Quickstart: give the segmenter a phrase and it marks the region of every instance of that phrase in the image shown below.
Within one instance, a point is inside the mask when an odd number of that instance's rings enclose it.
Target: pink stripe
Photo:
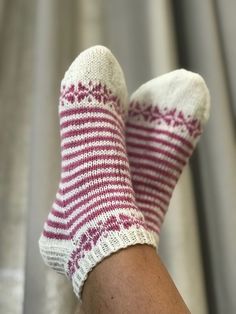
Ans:
[[[81,211],[66,224],[62,224],[62,223],[50,220],[47,221],[48,225],[49,225],[54,228],[58,228],[62,230],[66,230],[68,227],[68,229],[78,220],[84,215],[88,215],[88,213],[90,213],[90,217],[92,217],[90,221],[94,220],[97,216],[96,212],[103,213],[107,213],[114,210],[114,206],[110,205],[112,207],[107,207],[107,203],[104,203],[104,199],[103,201],[101,200]],[[116,209],[131,210],[138,210],[136,209],[138,208],[133,205],[121,204],[117,205],[116,203]],[[104,205],[104,207],[94,212],[92,211],[98,206],[102,206],[100,205]],[[70,217],[67,213],[68,218]],[[115,200],[117,199],[112,199]]]
[[[145,221],[147,221],[146,226],[147,224],[148,229],[158,234],[159,236],[160,232],[160,228],[157,227],[159,226],[155,227],[151,224],[148,223],[148,220]]]
[[[149,208],[146,208],[141,206],[139,207],[138,207],[141,212],[142,210],[142,212],[146,218],[145,214],[148,213],[153,215],[162,222],[164,218],[157,210],[153,210]],[[149,217],[148,215],[147,217]],[[154,219],[153,220],[154,222]]]
[[[96,197],[94,196],[99,196],[102,192],[107,194],[110,193],[118,192],[126,194],[128,193],[132,195],[133,193],[133,189],[132,191],[131,187],[125,187],[117,188],[115,183],[114,186],[113,184],[114,189],[106,190],[99,189],[99,187],[102,188],[102,186],[98,184],[96,186],[95,184],[92,188],[90,187],[82,191],[74,192],[74,194],[70,197],[68,199],[64,200],[64,206],[67,206],[74,202],[83,197],[86,197],[90,191],[91,192],[94,191],[94,192],[92,196],[94,198]],[[85,204],[87,199],[84,200]],[[95,191],[93,190],[97,190]],[[111,198],[110,196],[109,198]],[[124,196],[125,198],[125,195]]]
[[[73,186],[66,189],[59,189],[58,192],[61,196],[62,195],[66,196],[66,194],[72,191],[74,191],[74,195],[69,198],[69,199],[65,201],[67,205],[67,201],[70,200],[72,201],[82,197],[87,196],[88,193],[93,191],[98,190],[98,194],[103,193],[100,191],[104,191],[104,193],[114,192],[114,189],[117,193],[118,191],[123,192],[127,192],[133,194],[133,192],[131,184],[126,184],[124,187],[124,184],[110,180],[109,181],[102,183],[92,184],[87,188],[81,191],[81,185],[77,184]],[[112,185],[108,188],[111,188],[111,190],[105,189],[103,188],[109,186],[107,185]],[[119,188],[116,186],[120,185],[121,187]],[[94,195],[97,194],[97,193],[94,193]]]
[[[76,147],[82,146],[83,145],[87,145],[88,141],[90,142],[88,143],[94,143],[98,142],[98,143],[102,141],[110,143],[114,143],[114,145],[121,144],[121,145],[126,151],[126,148],[124,144],[124,141],[120,139],[116,138],[115,138],[112,136],[96,136],[96,137],[81,139],[77,141],[73,141],[73,147],[69,147],[73,149]],[[65,160],[70,159],[70,158],[72,154],[76,154],[76,152],[72,153],[69,153],[65,155],[63,155],[63,160]]]
[[[63,212],[61,212],[53,208],[52,207],[51,213],[52,215],[58,218],[63,218],[64,220],[65,216],[64,209]]]
[[[83,221],[89,222],[95,219],[101,214],[105,214],[111,211],[114,211],[114,208],[112,204],[111,207],[107,207],[107,206],[105,203],[103,208],[96,211],[88,210],[84,211],[84,215],[85,214],[88,214],[89,212],[91,219],[87,219],[87,215],[86,216],[86,217]],[[128,206],[124,204],[123,204],[118,208],[115,209],[129,212],[131,210],[136,210],[138,209],[134,206]],[[83,216],[81,212],[80,211],[77,215],[68,222],[68,226],[70,227],[78,220]],[[95,207],[90,208],[93,209],[97,207]],[[81,226],[83,226],[82,222],[81,224],[80,222]],[[76,228],[77,224],[76,226],[73,228]]]
[[[160,130],[159,128],[158,133],[159,134],[163,134],[175,139],[178,140],[188,147],[188,148],[193,150],[194,148],[191,142],[182,137],[177,135],[178,134],[174,134],[166,130]]]
[[[175,144],[170,141],[156,137],[151,136],[147,136],[134,133],[128,131],[126,132],[127,138],[131,138],[138,139],[148,142],[153,142],[159,144],[161,144],[172,149],[181,154],[185,157],[188,158],[191,154],[191,153],[183,149],[182,147]]]
[[[136,201],[138,205],[138,207],[139,207],[143,206],[141,204],[144,204],[148,205],[153,208],[155,207],[156,208],[160,209],[163,214],[167,213],[166,212],[165,207],[162,206],[164,205],[159,205],[161,204],[155,201],[151,201],[145,198],[143,198],[143,194],[139,195],[140,194],[136,193]],[[142,203],[140,204],[138,203]]]
[[[82,201],[80,201],[74,205],[68,210],[65,212],[65,216],[66,218],[68,217],[75,211],[83,206],[86,206],[91,201],[95,198],[96,194],[94,195],[92,195],[86,199]],[[116,201],[124,201],[128,202],[132,204],[133,203],[133,199],[132,197],[124,196],[113,196],[112,199],[109,195],[109,200]],[[80,213],[85,213],[90,207],[93,208],[97,206],[98,204],[102,204],[106,203],[107,200],[103,198],[101,198],[101,201],[96,202],[91,205],[87,206],[85,210],[84,210]],[[58,206],[63,207],[65,207],[65,204],[61,201],[56,198],[55,202]],[[100,194],[99,192],[98,194]]]
[[[64,208],[64,204],[62,200],[59,200],[57,197],[54,201],[54,203],[58,206],[62,208]]]
[[[87,223],[93,220],[98,218],[100,215],[114,210],[113,206],[112,205],[109,209],[107,206],[106,211],[102,210],[99,210],[95,212],[89,215],[89,213],[86,218],[83,220],[77,225],[74,228],[71,232],[71,236],[73,237],[79,229]],[[122,211],[127,210],[125,211],[129,212],[129,209],[126,208],[126,209],[121,208]],[[137,225],[137,223],[133,224],[136,225]]]
[[[62,234],[58,232],[58,233],[51,232],[43,230],[43,235],[48,238],[52,239],[63,240],[69,240],[71,239],[70,235],[68,235]]]
[[[124,123],[120,115],[116,115],[114,114],[110,111],[104,108],[92,107],[88,107],[84,106],[86,107],[75,108],[69,109],[59,113],[60,117],[60,118],[67,117],[72,115],[88,113],[88,114],[95,113],[102,113],[107,114],[113,117],[118,123],[122,125],[123,128]]]
[[[114,128],[111,124],[111,128],[110,126],[96,126],[92,125],[88,127],[83,127],[82,123],[81,126],[81,127],[77,129],[73,129],[61,134],[61,139],[66,139],[72,137],[79,137],[82,135],[90,133],[97,132],[95,131],[101,132],[105,131],[111,133],[109,134],[114,134],[124,139],[124,134],[123,134],[121,129],[119,128]]]
[[[138,125],[133,124],[129,122],[128,121],[127,126],[132,128],[135,129],[146,131],[151,133],[152,135],[153,133],[160,134],[164,134],[183,143],[185,145],[191,149],[193,149],[194,148],[192,144],[189,141],[182,137],[172,132],[170,132],[166,130],[162,130],[158,128],[159,129],[154,128],[146,127]]]
[[[114,181],[108,180],[104,181],[103,185],[104,184],[106,185],[112,182],[114,185],[114,183],[124,185],[124,178],[125,180],[126,178],[129,182],[130,181],[130,177],[128,175],[122,174],[122,177],[119,177],[118,174],[114,172],[115,173],[106,173],[94,175],[91,175],[93,182],[96,180],[101,179],[113,178],[114,177],[118,179],[119,178],[119,180],[112,180]],[[89,179],[87,176],[86,178],[80,179],[77,181],[72,185],[62,189],[65,194],[72,191],[73,190],[77,187],[80,187],[87,183]],[[132,187],[130,186],[132,185],[127,182],[125,182],[125,185]],[[61,190],[58,191],[62,192]],[[78,177],[79,179],[79,176]]]
[[[70,158],[77,157],[83,157],[89,153],[95,153],[97,156],[97,160],[99,157],[99,156],[98,152],[103,150],[104,151],[108,152],[112,150],[116,153],[118,152],[121,153],[126,156],[126,151],[122,148],[118,146],[113,144],[114,145],[100,145],[89,147],[91,146],[86,147],[75,153],[69,154],[73,156]],[[84,158],[81,159],[82,163],[84,162]],[[67,161],[69,161],[68,154],[67,156]],[[112,151],[111,154],[114,154]],[[72,164],[69,165],[73,165],[73,162]],[[79,161],[80,160],[76,161],[79,162]]]
[[[115,139],[113,138],[115,137],[108,137],[110,138],[106,138],[105,142],[109,142],[113,144],[111,145],[99,145],[99,144],[100,140],[104,141],[104,137],[103,139],[96,138],[90,141],[89,140],[89,144],[93,142],[97,142],[98,144],[98,145],[91,146],[89,146],[83,150],[79,150],[75,152],[69,153],[68,154],[63,156],[62,159],[63,161],[72,159],[73,158],[81,154],[86,149],[95,149],[96,151],[101,150],[116,149],[121,151],[126,154],[125,146],[124,145],[123,141],[119,141]],[[123,148],[123,150],[117,145],[120,144],[121,144]],[[88,139],[86,139],[83,144],[88,143]],[[81,143],[78,145],[82,145]]]
[[[160,227],[161,224],[159,220],[158,219],[154,219],[148,216],[145,216],[145,213],[142,214],[144,214],[146,225],[148,221],[149,222],[156,225]]]
[[[154,182],[159,181],[157,182],[165,185],[172,189],[174,189],[175,185],[170,182],[167,181],[162,178],[158,175],[154,176],[149,174],[144,171],[141,172],[135,171],[140,169],[132,168],[132,165],[131,168],[132,180],[134,180],[133,177],[136,176],[141,177],[147,180],[148,181],[150,181]],[[146,183],[149,184],[148,182]]]
[[[91,210],[97,207],[105,204],[106,205],[107,200],[103,198],[100,199],[102,200],[99,200],[88,206],[86,206],[93,198],[94,200],[94,196],[90,196],[90,197],[83,201],[81,201],[68,210],[67,210],[65,214],[67,218],[69,218],[73,212],[78,209],[82,210],[80,211],[79,215],[81,216],[85,214]],[[133,204],[133,198],[126,196],[113,196],[112,199],[108,199],[111,201],[118,202],[123,202],[125,201],[131,204]],[[87,207],[83,210],[80,209],[82,208],[80,207],[85,206]],[[126,205],[122,204],[119,206],[124,206]],[[118,205],[114,205],[117,207]]]
[[[79,151],[73,153],[69,155],[66,155],[67,161],[68,161],[72,158],[77,157],[80,157],[89,153],[95,153],[102,150],[108,151],[113,150],[117,152],[121,153],[126,156],[126,151],[122,148],[116,145],[99,145],[97,146],[89,146],[84,148]],[[98,160],[99,156],[97,153],[97,158]],[[84,161],[84,159],[82,159],[82,164]],[[64,157],[62,160],[64,161]],[[70,158],[68,157],[72,157]],[[72,163],[71,165],[73,165]]]
[[[136,195],[138,194],[143,195],[144,193],[146,197],[147,196],[151,197],[155,199],[157,199],[163,203],[163,204],[168,205],[169,205],[169,201],[168,201],[160,196],[160,195],[156,193],[152,193],[149,191],[145,190],[145,193],[143,190],[136,187],[135,189]]]
[[[87,171],[97,168],[96,161],[100,160],[104,160],[112,162],[117,161],[121,163],[128,164],[127,158],[125,157],[118,156],[111,154],[110,155],[104,154],[105,155],[101,155],[91,156],[86,158],[86,156],[83,160],[79,160],[68,165],[62,167],[63,172],[65,172],[73,170],[73,169],[78,167],[82,165],[80,164],[86,164],[92,162],[92,163],[96,162],[95,163],[93,166],[87,165],[86,170],[87,168]]]
[[[140,185],[146,188],[147,189],[151,189],[155,191],[157,191],[162,194],[167,195],[169,197],[171,197],[172,194],[159,186],[159,183],[157,179],[156,183],[158,184],[145,183],[137,179],[133,179],[132,181],[134,188],[135,191],[137,185],[140,186]],[[145,190],[143,192],[145,195]]]
[[[112,126],[122,130],[124,129],[124,125],[120,124],[122,123],[117,123],[117,120],[111,119],[105,117],[101,117],[91,116],[91,115],[85,118],[79,117],[75,119],[66,121],[60,124],[61,130],[64,128],[77,126],[79,128],[81,128],[82,124],[85,124],[90,122],[93,123],[98,123],[96,122],[103,123],[110,123],[111,125]]]
[[[153,171],[154,173],[161,174],[167,178],[171,178],[172,179],[176,182],[178,180],[179,176],[174,175],[173,173],[166,171],[158,167],[156,167],[143,163],[142,160],[139,160],[139,162],[133,162],[131,159],[130,162],[131,167],[133,167],[139,169],[143,169]]]
[[[63,223],[59,222],[53,221],[48,218],[47,222],[46,222],[48,226],[59,229],[64,230],[66,230],[68,228],[66,223],[66,219],[64,224],[64,221]]]
[[[63,201],[64,203],[64,207],[69,206],[72,202],[76,202],[77,201],[83,197],[86,197],[89,193],[93,191],[92,198],[97,198],[101,192],[101,188],[104,194],[105,193],[111,193],[118,192],[127,194],[128,193],[134,195],[131,184],[126,187],[117,188],[117,184],[111,181],[110,181],[106,184],[112,184],[112,185],[109,190],[104,190],[103,191],[101,183],[99,186],[99,183],[93,186],[87,188],[83,190],[81,190],[79,186],[66,193],[63,194],[63,189],[59,190],[57,195],[57,198],[55,199],[55,203],[59,206],[63,207]],[[65,200],[59,200],[58,196],[61,196],[61,199],[63,199],[63,197],[70,196],[68,195],[73,194],[69,198]],[[88,200],[86,199],[83,201],[85,202]],[[91,200],[90,196],[89,199]],[[69,192],[73,191],[72,192],[72,193]],[[105,185],[104,183],[103,186]]]
[[[168,168],[173,171],[174,170],[179,173],[183,172],[182,171],[182,167],[179,167],[172,163],[166,160],[165,159],[150,155],[144,155],[139,153],[133,152],[129,152],[129,158],[131,157],[135,158],[142,159],[142,161],[151,161],[155,163],[159,163],[160,165],[165,167]]]
[[[96,165],[96,169],[105,169],[123,171],[129,172],[129,167],[127,163],[127,165],[121,164],[115,165],[117,164],[112,165],[108,164],[103,164],[105,165]],[[61,181],[62,183],[66,183],[69,182],[74,179],[78,177],[88,173],[89,170],[87,168],[76,171],[74,174],[73,174],[62,178]],[[104,172],[105,174],[105,171]]]
[[[110,134],[110,136],[115,135],[116,135],[122,139],[124,139],[123,135],[119,132],[114,129],[106,127],[92,127],[90,128],[82,129],[77,132],[75,131],[66,132],[68,133],[61,135],[62,139],[66,139],[69,133],[70,133],[70,136],[75,136],[75,137],[70,139],[70,142],[62,144],[61,147],[65,149],[67,148],[74,147],[76,142],[77,143],[80,144],[79,136],[76,135],[79,135],[91,133],[100,132],[109,132]],[[103,140],[107,139],[106,138],[104,135]],[[89,140],[90,140],[89,136],[88,139]]]
[[[61,228],[59,229],[64,230],[68,229],[78,220],[84,215],[86,214],[86,218],[78,224],[74,226],[73,230],[69,233],[71,234],[75,228],[79,225],[80,227],[84,225],[83,221],[84,222],[89,222],[93,221],[101,214],[105,214],[111,211],[114,211],[114,205],[111,204],[108,208],[107,203],[104,203],[104,201],[99,201],[94,204],[89,206],[89,207],[84,210],[80,211],[77,215],[70,220],[68,222],[66,226],[66,224],[62,224],[58,222],[52,221],[50,219],[50,226],[56,228]],[[128,206],[125,204],[117,205],[116,203],[115,205],[117,210],[127,211],[128,212],[131,210],[137,210],[137,208],[133,205]],[[100,206],[103,205],[105,206],[101,209],[93,211],[98,206]],[[117,198],[113,198],[114,202]],[[70,216],[66,214],[68,219]],[[119,207],[118,209],[117,207],[118,205]]]
[[[150,152],[154,152],[159,153],[171,159],[172,159],[181,164],[184,166],[186,163],[186,161],[173,154],[166,150],[164,150],[160,148],[155,146],[155,147],[151,145],[146,145],[135,143],[134,143],[127,141],[127,146],[129,151],[129,147],[132,147],[136,149],[140,149],[145,150],[147,154]]]

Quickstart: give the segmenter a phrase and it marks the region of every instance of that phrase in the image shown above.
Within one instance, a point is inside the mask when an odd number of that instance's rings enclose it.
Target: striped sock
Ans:
[[[141,86],[131,97],[128,118],[126,128],[126,139],[128,155],[131,169],[132,181],[138,207],[142,212],[149,230],[153,231],[159,238],[160,228],[162,224],[175,186],[184,167],[192,154],[198,140],[202,132],[204,124],[207,122],[209,114],[209,92],[203,79],[197,74],[184,70],[176,70],[152,80]]]
[[[137,209],[131,179],[124,138],[124,107],[127,97],[126,87],[122,71],[118,63],[109,50],[101,46],[95,46],[85,51],[76,58],[65,75],[61,85],[61,94],[59,107],[61,142],[62,167],[61,178],[56,198],[44,227],[43,232],[39,241],[40,251],[45,263],[58,272],[65,274],[71,280],[76,295],[80,298],[83,285],[90,270],[106,257],[120,249],[133,245],[145,243],[155,246],[154,235],[147,230],[142,213]]]

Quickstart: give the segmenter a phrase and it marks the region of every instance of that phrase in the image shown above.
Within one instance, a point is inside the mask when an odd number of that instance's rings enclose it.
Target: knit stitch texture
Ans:
[[[123,248],[137,244],[156,245],[155,235],[148,231],[142,214],[136,206],[131,180],[124,135],[124,123],[125,109],[124,105],[127,101],[127,92],[123,73],[117,61],[107,48],[100,46],[95,46],[85,51],[77,57],[65,74],[61,84],[61,93],[59,107],[61,143],[61,154],[62,162],[60,183],[54,204],[46,222],[39,242],[41,254],[46,264],[71,279],[75,293],[80,298],[83,285],[90,271],[107,256]]]
[[[126,128],[126,138],[128,155],[131,169],[132,181],[138,207],[142,212],[149,230],[158,235],[171,199],[172,194],[178,180],[183,170],[194,150],[209,116],[210,102],[209,92],[204,81],[201,76],[195,73],[181,69],[168,73],[150,81],[140,87],[131,97]]]

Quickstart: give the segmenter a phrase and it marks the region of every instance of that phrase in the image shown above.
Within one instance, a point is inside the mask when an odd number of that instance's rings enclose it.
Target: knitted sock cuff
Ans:
[[[126,226],[126,228],[121,228],[117,223],[117,227],[121,230],[109,232],[105,235],[99,239],[95,246],[90,250],[86,252],[83,256],[80,256],[80,248],[76,248],[74,252],[70,255],[74,257],[73,262],[73,273],[71,279],[73,284],[74,292],[81,301],[81,295],[84,284],[89,274],[95,266],[107,257],[116,252],[134,245],[140,244],[144,244],[152,246],[156,248],[157,244],[157,236],[152,232],[147,231],[145,226],[139,225],[134,225],[127,227],[131,223],[128,221],[123,221],[123,226]]]

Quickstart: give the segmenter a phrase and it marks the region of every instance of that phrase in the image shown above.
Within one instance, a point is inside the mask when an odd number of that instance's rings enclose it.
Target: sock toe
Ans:
[[[140,87],[131,97],[131,102],[138,99],[139,103],[153,104],[161,109],[176,109],[182,112],[187,117],[197,118],[203,126],[206,123],[209,117],[210,103],[210,96],[209,91],[203,78],[198,74],[183,69],[179,69],[163,75],[148,82]]]
[[[78,84],[78,82],[82,81],[84,85],[88,85],[92,83],[100,83],[104,86],[106,86],[106,89],[110,91],[114,94],[119,96],[121,103],[125,105],[127,102],[127,91],[126,84],[123,72],[118,62],[114,56],[109,49],[103,46],[98,45],[87,49],[80,54],[78,56],[73,62],[69,68],[66,72],[61,84],[62,90],[72,85]]]
[[[164,220],[172,194],[182,172],[189,159],[193,153],[197,143],[203,131],[203,124],[207,122],[209,114],[210,104],[210,98],[208,89],[202,77],[195,73],[181,69],[166,74],[147,82],[135,91],[131,97],[128,117],[126,125],[126,141],[133,186],[135,192],[137,205],[144,215],[146,224],[151,231],[159,235],[161,226]]]

